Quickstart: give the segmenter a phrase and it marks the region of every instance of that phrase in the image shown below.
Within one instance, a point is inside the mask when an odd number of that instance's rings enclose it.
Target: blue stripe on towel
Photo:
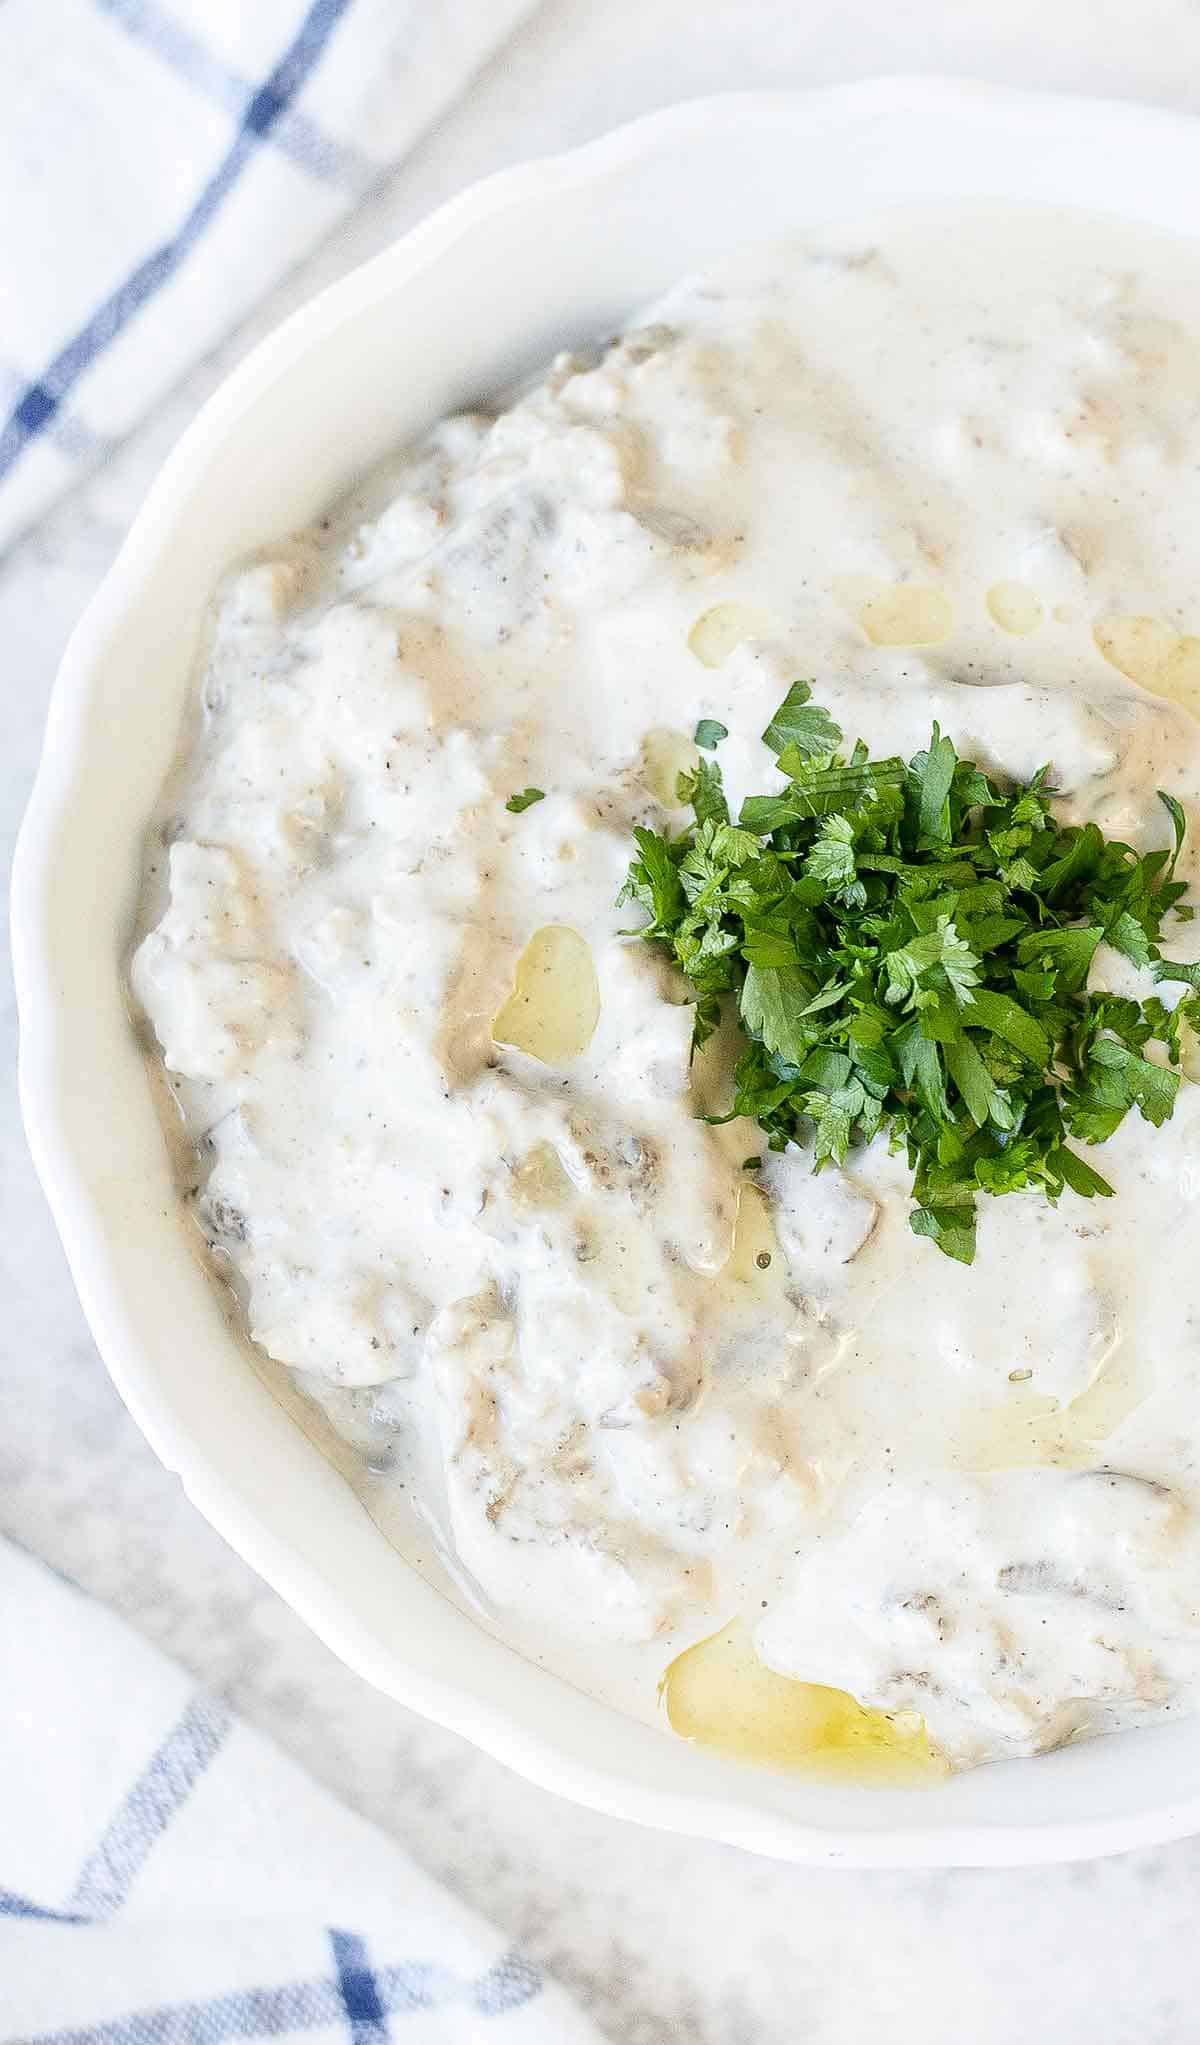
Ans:
[[[340,1963],[338,1979],[311,1978],[271,1987],[234,1990],[220,1996],[146,2009],[93,2025],[39,2033],[22,2040],[20,2045],[224,2045],[235,2039],[253,2040],[330,2027],[349,2016],[355,2040],[387,2038],[386,2017],[463,2003],[487,2020],[533,1999],[543,1986],[535,1967],[511,1954],[473,1983],[439,1967],[414,1963],[378,1969],[372,1978],[379,2017],[370,2019],[370,2031],[360,2029],[347,1998]],[[521,1994],[494,2002],[487,1987],[501,1976],[522,1986]],[[349,1947],[360,1948],[362,1941],[350,1935],[330,1932],[330,1940],[345,1939]]]
[[[337,1986],[333,1980],[309,1979],[270,1987],[234,1990],[218,1996],[140,2010],[95,2024],[35,2034],[20,2041],[20,2045],[226,2045],[226,2041],[282,2036],[334,2026],[344,2012]]]
[[[365,1940],[357,1934],[331,1928],[329,1935],[339,1987],[354,2045],[385,2045],[389,2035],[385,2011],[380,1998],[380,1986],[369,1964]]]
[[[44,423],[48,435],[60,451],[69,458],[95,460],[110,449],[111,441],[94,433],[81,421],[75,418],[64,408],[59,408],[49,415]],[[0,407],[18,405],[28,393],[27,378],[8,362],[0,359]]]
[[[42,1906],[27,1898],[6,1889],[0,1888],[0,1918],[13,1918],[63,1924],[79,1924],[88,1921],[77,1913],[59,1911]]]
[[[535,1966],[518,1953],[509,1953],[491,1967],[473,1986],[472,2003],[477,2012],[486,2017],[496,2016],[522,2006],[536,1998],[543,1988],[542,1976]]]
[[[454,1999],[462,1987],[445,1968],[429,1962],[409,1961],[378,1968],[377,1979],[381,1999],[388,2013],[409,2014],[415,2011],[433,2009]]]
[[[309,75],[352,0],[314,0],[294,40],[251,99],[232,146],[173,237],[150,254],[99,309],[18,401],[0,432],[0,478],[12,468],[29,442],[43,430],[68,392],[144,306],[177,271],[240,178],[258,145],[275,127]]]
[[[233,1721],[227,1707],[202,1695],[192,1701],[122,1802],[83,1867],[68,1906],[70,1911],[91,1919],[108,1917],[121,1907],[150,1852],[222,1746]]]
[[[252,83],[228,66],[183,23],[154,0],[95,0],[95,4],[185,81],[242,124],[256,95]],[[324,133],[302,110],[294,106],[282,108],[270,132],[275,146],[297,166],[311,176],[359,191],[380,174],[380,166],[351,146]]]

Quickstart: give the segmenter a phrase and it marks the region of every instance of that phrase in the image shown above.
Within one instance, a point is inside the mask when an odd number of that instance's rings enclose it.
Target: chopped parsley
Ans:
[[[545,791],[537,787],[529,786],[522,791],[511,795],[504,806],[509,813],[518,814],[545,798]]]
[[[728,729],[722,722],[709,718],[702,718],[697,723],[694,735],[694,742],[697,747],[711,752],[728,736]]]
[[[692,1049],[700,1048],[734,1009],[742,1036],[729,1113],[709,1119],[755,1118],[775,1151],[794,1141],[811,1144],[816,1170],[884,1132],[913,1169],[912,1230],[963,1264],[974,1259],[977,1195],[1040,1189],[1052,1203],[1067,1189],[1087,1199],[1114,1191],[1074,1145],[1103,1144],[1133,1108],[1156,1127],[1170,1117],[1180,1083],[1181,1025],[1200,1027],[1200,966],[1173,963],[1158,950],[1165,916],[1190,917],[1175,873],[1186,830],[1180,803],[1160,791],[1174,846],[1142,855],[1088,824],[1058,823],[1045,768],[1025,785],[1001,780],[962,758],[935,723],[928,747],[910,760],[872,759],[861,741],[842,754],[842,733],[804,681],[793,685],[763,735],[786,779],[773,793],[748,798],[733,821],[716,761],[704,758],[678,784],[695,822],[676,839],[642,827],[620,900],[637,902],[649,920],[635,935],[668,952],[696,990]],[[1190,988],[1175,1007],[1087,990],[1092,959],[1102,941],[1160,979]],[[1165,1065],[1144,1055],[1151,1041],[1164,1047]]]

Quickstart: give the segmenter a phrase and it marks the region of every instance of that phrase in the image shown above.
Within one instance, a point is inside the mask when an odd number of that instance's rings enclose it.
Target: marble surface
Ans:
[[[521,1939],[577,1993],[615,2045],[855,2045],[879,2035],[951,2045],[968,2025],[976,2045],[1055,2037],[1059,2045],[1177,2045],[1196,2031],[1189,1928],[1200,1905],[1200,1841],[1084,1866],[1024,1872],[889,1875],[792,1871],[711,1846],[645,1833],[560,1803],[381,1697],[341,1667],[200,1520],[125,1416],[91,1345],[20,1136],[11,1067],[16,1024],[7,980],[0,1012],[0,1405],[0,1526],[115,1606],[358,1809],[404,1840],[417,1858]],[[252,324],[187,380],[122,455],[0,562],[0,835],[7,856],[35,762],[49,683],[67,633],[107,566],[155,466],[217,378],[283,313],[475,176],[523,156],[583,139],[622,118],[689,93],[753,84],[809,83],[885,70],[942,70],[1022,84],[1112,93],[1200,111],[1200,8],[1181,0],[960,0],[952,11],[936,0],[730,0],[551,0],[388,187],[272,298]]]

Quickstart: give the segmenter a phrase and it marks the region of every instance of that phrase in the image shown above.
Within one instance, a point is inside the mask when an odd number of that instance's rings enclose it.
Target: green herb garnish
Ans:
[[[711,752],[728,736],[728,728],[720,721],[708,718],[702,718],[697,723],[694,734],[694,742],[697,747]]]
[[[537,787],[529,786],[522,791],[509,797],[505,805],[507,812],[518,814],[545,798],[545,791]]]
[[[914,1170],[912,1229],[964,1264],[975,1256],[975,1196],[1040,1188],[1053,1203],[1066,1188],[1088,1199],[1114,1190],[1068,1142],[1103,1143],[1133,1108],[1156,1127],[1170,1117],[1180,1082],[1180,1025],[1200,1026],[1200,967],[1165,960],[1157,947],[1165,914],[1189,915],[1175,873],[1186,826],[1178,801],[1159,792],[1173,827],[1174,847],[1141,855],[1089,824],[1064,826],[1054,818],[1045,768],[1026,785],[1001,781],[960,757],[935,724],[928,747],[909,761],[871,758],[861,741],[842,756],[842,733],[803,681],[793,686],[763,735],[787,779],[774,793],[748,798],[732,822],[717,762],[705,758],[679,780],[679,801],[692,804],[695,823],[676,840],[642,827],[620,900],[638,902],[650,920],[635,934],[669,953],[696,989],[693,1050],[703,1046],[733,1002],[744,1038],[729,1113],[708,1119],[756,1118],[774,1151],[807,1140],[817,1169],[884,1131]],[[1087,991],[1089,967],[1101,941],[1162,979],[1191,987],[1175,1008]],[[1143,1055],[1151,1040],[1165,1046],[1166,1066]]]

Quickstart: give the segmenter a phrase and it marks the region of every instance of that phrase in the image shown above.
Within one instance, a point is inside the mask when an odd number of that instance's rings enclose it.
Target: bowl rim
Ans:
[[[259,1512],[222,1487],[221,1471],[197,1465],[183,1427],[155,1392],[153,1356],[130,1347],[104,1286],[105,1241],[55,1060],[57,994],[45,910],[51,871],[70,818],[70,791],[80,771],[93,671],[104,643],[153,579],[174,517],[198,482],[210,448],[292,364],[440,257],[487,219],[549,189],[582,185],[672,138],[761,117],[834,125],[872,113],[928,117],[971,103],[1024,119],[1081,123],[1110,149],[1118,126],[1131,139],[1171,127],[1190,150],[1200,144],[1200,125],[1189,115],[1129,102],[1030,91],[925,75],[897,75],[807,89],[733,92],[693,99],[652,112],[572,149],[502,169],[459,192],[390,245],[321,291],[260,340],[203,405],[161,466],[114,560],[69,638],[51,693],[41,757],[13,856],[12,938],[20,1027],[19,1087],[28,1141],[93,1335],[115,1385],[150,1445],[216,1530],[354,1672],[536,1783],[604,1813],[798,1862],[862,1867],[1019,1865],[1086,1858],[1200,1832],[1200,1794],[1119,1816],[1033,1821],[849,1828],[803,1820],[734,1797],[631,1783],[619,1768],[587,1764],[480,1691],[406,1672],[339,1615],[336,1597],[290,1554]]]

